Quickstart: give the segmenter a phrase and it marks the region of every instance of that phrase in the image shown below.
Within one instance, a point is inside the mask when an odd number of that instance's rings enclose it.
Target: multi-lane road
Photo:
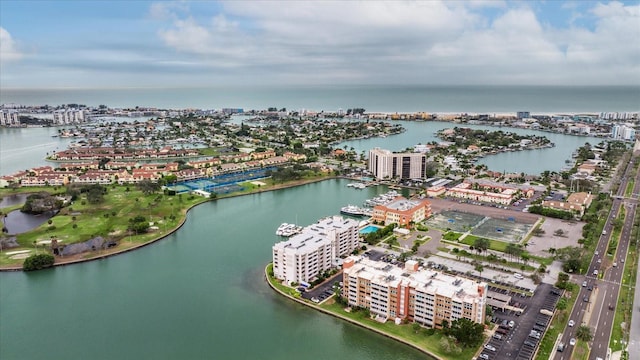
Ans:
[[[575,321],[575,326],[567,326],[560,341],[566,345],[566,351],[556,353],[555,360],[562,360],[571,359],[574,347],[569,345],[572,338],[576,338],[577,327],[582,324],[589,326],[592,330],[593,337],[589,359],[609,359],[609,344],[624,267],[624,263],[627,255],[631,233],[638,201],[634,198],[625,198],[624,195],[627,185],[631,178],[635,178],[634,194],[640,194],[640,173],[634,171],[634,163],[637,159],[631,161],[626,168],[617,193],[613,198],[613,204],[605,225],[603,232],[600,237],[593,257],[585,276],[578,279],[581,283],[579,295],[570,316],[571,320]],[[606,254],[611,235],[614,229],[614,222],[624,206],[625,220],[623,224],[617,249],[611,260]]]

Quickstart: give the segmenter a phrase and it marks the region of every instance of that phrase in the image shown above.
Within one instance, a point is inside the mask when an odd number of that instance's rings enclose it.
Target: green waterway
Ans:
[[[280,239],[273,233],[281,222],[293,222],[306,226],[321,217],[338,214],[341,206],[356,204],[387,190],[381,187],[362,190],[347,188],[345,180],[330,180],[289,189],[221,200],[193,208],[184,227],[170,237],[144,248],[108,259],[32,273],[0,273],[0,359],[333,359],[426,359],[424,354],[394,341],[282,298],[269,288],[264,279],[264,267],[271,259],[271,246]]]

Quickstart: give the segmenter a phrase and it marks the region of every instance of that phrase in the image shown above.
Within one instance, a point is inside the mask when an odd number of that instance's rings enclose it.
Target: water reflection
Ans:
[[[5,218],[4,216],[4,225],[7,229],[9,234],[18,234],[26,232],[39,226],[48,220],[57,213],[53,211],[35,215],[31,214],[24,213],[18,210],[14,210],[16,211],[9,212]]]
[[[26,201],[27,194],[9,194],[0,199],[0,208],[11,206],[23,203]]]

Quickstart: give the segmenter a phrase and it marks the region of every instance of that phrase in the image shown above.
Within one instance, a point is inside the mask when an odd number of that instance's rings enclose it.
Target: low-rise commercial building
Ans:
[[[366,308],[380,319],[406,320],[413,321],[429,327],[440,327],[445,320],[449,323],[461,318],[466,318],[477,323],[483,323],[487,298],[487,284],[449,275],[432,270],[421,269],[416,261],[408,260],[403,268],[383,262],[375,261],[359,256],[351,256],[343,262],[343,295],[350,306]]]
[[[351,253],[358,245],[358,224],[356,220],[343,218],[339,216],[332,216],[320,220],[315,224],[305,227],[300,234],[295,235],[286,241],[276,243],[272,248],[274,276],[288,284],[295,283],[308,283],[314,280],[318,274],[335,266],[338,259]]]
[[[419,200],[409,200],[401,196],[399,196],[389,203],[384,205],[378,205],[374,207],[372,217],[374,221],[381,222],[387,225],[394,223],[401,227],[409,227],[414,223],[418,223],[426,219],[431,216],[431,208],[430,203],[427,199]]]
[[[593,195],[589,193],[585,192],[576,192],[578,193],[573,193],[567,197],[566,201],[546,200],[542,202],[542,206],[548,208],[559,210],[568,211],[573,212],[580,216],[583,216],[584,212],[590,205],[593,199]]]
[[[535,192],[533,188],[524,189],[520,189],[516,187],[511,187],[486,183],[468,182],[466,181],[450,188],[446,192],[446,196],[490,203],[495,203],[505,205],[509,204],[521,195],[528,197],[532,197]]]

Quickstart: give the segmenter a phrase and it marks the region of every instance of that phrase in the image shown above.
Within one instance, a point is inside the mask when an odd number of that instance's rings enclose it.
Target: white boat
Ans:
[[[340,213],[353,216],[372,216],[372,212],[370,209],[362,208],[359,207],[354,205],[347,205],[349,206],[342,207],[340,211]]]
[[[347,184],[347,187],[352,187],[358,189],[362,189],[366,188],[366,184],[358,182],[354,183],[351,183]]]
[[[294,224],[284,223],[282,223],[277,229],[275,233],[276,235],[280,236],[289,237],[296,234],[301,232],[303,228]]]

